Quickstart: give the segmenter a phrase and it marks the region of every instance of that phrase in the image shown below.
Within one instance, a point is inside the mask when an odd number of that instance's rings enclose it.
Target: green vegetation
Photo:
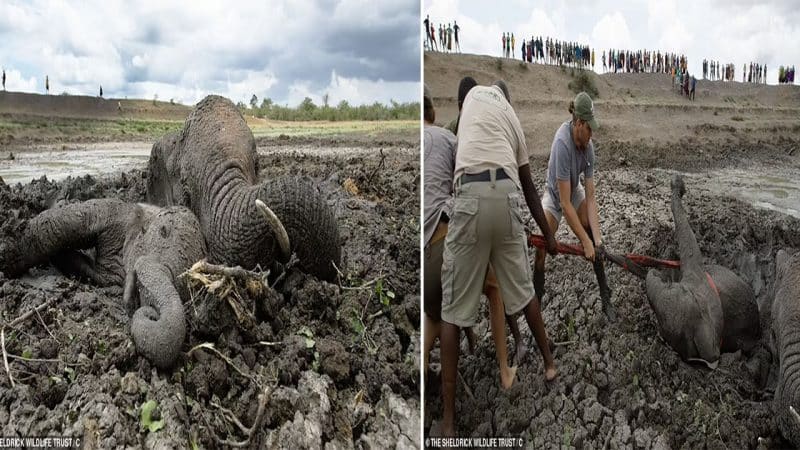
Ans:
[[[74,138],[78,140],[89,137],[106,138],[128,140],[135,138],[156,138],[170,131],[176,131],[181,129],[184,121],[171,120],[101,119],[55,118],[32,116],[19,116],[1,115],[0,120],[0,136],[11,135],[16,139],[23,139],[27,137],[52,138]]]
[[[254,94],[250,101],[250,109],[241,102],[237,105],[243,113],[266,119],[285,121],[378,121],[401,120],[419,120],[420,114],[420,102],[399,103],[392,100],[389,106],[376,102],[370,105],[353,106],[343,100],[335,107],[328,105],[328,95],[323,96],[323,106],[316,105],[311,98],[307,97],[296,107],[292,107],[277,105],[269,98],[263,99],[260,106],[256,108],[257,98]]]
[[[164,424],[164,420],[157,420],[153,417],[157,406],[157,402],[153,400],[149,400],[142,405],[141,409],[140,424],[143,429],[146,429],[153,433],[163,428]]]
[[[587,71],[583,70],[576,73],[572,78],[568,85],[569,89],[576,94],[577,94],[583,91],[587,93],[593,99],[599,98],[599,92],[595,84],[593,76]]]

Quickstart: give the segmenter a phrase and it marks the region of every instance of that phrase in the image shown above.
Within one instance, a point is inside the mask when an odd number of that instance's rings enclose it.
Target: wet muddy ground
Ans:
[[[480,340],[474,355],[462,354],[458,368],[464,380],[457,383],[457,430],[463,435],[476,437],[495,436],[521,436],[536,448],[626,448],[649,449],[686,448],[787,448],[772,420],[772,399],[775,379],[763,379],[771,360],[764,341],[752,359],[740,353],[724,354],[717,370],[713,371],[685,363],[659,337],[655,318],[647,300],[643,281],[607,262],[606,271],[619,319],[609,324],[603,315],[596,280],[590,264],[578,257],[561,255],[548,258],[543,314],[550,338],[557,343],[555,354],[559,375],[555,382],[545,383],[542,360],[523,318],[518,319],[526,344],[532,349],[520,364],[515,385],[508,390],[501,389],[485,304],[482,310],[486,318],[476,328]],[[606,143],[598,149],[597,192],[604,243],[610,252],[630,252],[677,260],[670,206],[670,176],[676,171],[687,173],[684,204],[706,262],[730,267],[754,288],[759,304],[763,330],[767,329],[768,305],[773,295],[775,255],[780,248],[800,249],[800,219],[738,199],[736,183],[726,190],[710,188],[720,170],[732,177],[737,173],[794,178],[800,171],[800,158],[790,151],[798,142],[767,146],[754,156],[732,142],[707,146],[695,142],[683,149],[672,148],[668,158],[655,156],[666,153],[645,144]],[[432,374],[425,385],[424,434],[436,434],[441,412],[438,346],[431,358]],[[547,159],[532,159],[532,169],[537,186],[543,186]],[[563,220],[557,234],[559,241],[576,242]],[[508,338],[509,350],[513,356],[513,338]],[[753,184],[744,180],[744,189]]]
[[[417,446],[419,442],[419,142],[382,143],[360,152],[314,152],[313,140],[304,152],[290,152],[291,141],[259,140],[260,178],[288,175],[309,177],[326,193],[338,216],[343,252],[340,282],[330,284],[290,269],[281,279],[269,278],[276,291],[263,306],[265,320],[249,331],[233,325],[213,334],[192,325],[194,308],[186,308],[191,330],[178,365],[173,371],[158,371],[135,352],[119,288],[100,288],[62,276],[49,267],[36,268],[20,279],[0,278],[0,316],[13,386],[5,369],[0,375],[0,433],[4,436],[73,436],[82,438],[87,448],[219,448],[221,440],[244,441],[248,436],[243,428],[251,427],[257,415],[260,393],[269,391],[262,423],[252,434],[248,447],[261,448],[273,446],[323,448]],[[38,178],[28,184],[0,185],[0,237],[12,234],[24,221],[57,202],[114,196],[129,201],[145,201],[146,172],[137,169],[101,177],[70,177],[58,182]],[[8,323],[49,300],[53,303],[12,327]],[[142,411],[156,403],[149,418]],[[327,148],[329,143],[319,140],[317,148]]]

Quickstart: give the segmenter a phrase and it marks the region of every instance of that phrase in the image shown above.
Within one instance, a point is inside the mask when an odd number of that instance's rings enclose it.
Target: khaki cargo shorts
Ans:
[[[549,191],[546,187],[541,200],[543,209],[552,215],[555,219],[557,224],[560,223],[563,213],[560,204],[556,205],[553,198],[549,195]],[[577,211],[581,204],[585,199],[585,190],[582,184],[578,182],[578,184],[571,194],[571,202],[576,211]]]
[[[514,314],[525,308],[534,296],[531,265],[528,257],[527,238],[521,214],[524,197],[511,179],[467,183],[457,187],[444,250],[442,273],[442,320],[463,327],[473,326],[477,323],[480,301],[489,262],[493,265],[503,300],[506,314]]]

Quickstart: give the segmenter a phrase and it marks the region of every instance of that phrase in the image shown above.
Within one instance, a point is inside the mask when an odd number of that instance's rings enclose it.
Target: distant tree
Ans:
[[[67,91],[63,91],[60,95],[64,96],[68,96],[70,95]]]
[[[246,110],[246,106],[242,101],[238,101],[240,102],[237,102],[236,107],[242,112],[244,112]]]
[[[272,99],[268,98],[263,98],[262,101],[260,108],[261,109],[265,112],[270,109],[273,104],[273,103]]]
[[[308,97],[305,97],[303,101],[302,101],[300,105],[300,109],[303,111],[309,112],[313,111],[316,107],[316,105],[314,104],[312,99]]]
[[[252,109],[256,109],[257,108],[258,100],[256,95],[254,94],[253,94],[250,100],[250,104]]]
[[[322,98],[323,102],[323,105],[326,109],[329,105],[329,94],[327,93],[325,93]]]
[[[156,93],[155,95],[154,93],[153,104],[155,107],[158,100],[158,94]]]

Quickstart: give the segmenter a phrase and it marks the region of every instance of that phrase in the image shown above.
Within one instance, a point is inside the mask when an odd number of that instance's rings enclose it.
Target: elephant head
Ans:
[[[171,366],[179,354],[185,333],[182,298],[186,298],[182,283],[176,282],[176,277],[206,255],[205,246],[197,219],[188,209],[181,207],[163,208],[126,203],[116,199],[96,199],[47,210],[28,221],[20,239],[4,243],[2,270],[10,276],[18,276],[30,267],[50,261],[64,273],[78,276],[101,286],[124,285],[124,300],[132,315],[131,329],[137,349],[157,366],[163,368]],[[81,250],[93,249],[93,257]]]
[[[131,332],[138,351],[159,368],[171,367],[179,355],[185,336],[185,322],[183,301],[189,297],[184,284],[178,280],[179,275],[205,256],[206,250],[199,223],[192,212],[182,207],[160,208],[139,204],[135,216],[128,225],[125,246],[123,251],[126,271],[123,299],[131,317]]]
[[[149,165],[152,182],[148,181],[148,198],[167,204],[179,204],[189,207],[198,217],[208,248],[209,262],[255,268],[258,264],[265,268],[276,260],[284,260],[294,251],[299,258],[299,266],[303,270],[329,280],[336,276],[335,264],[339,264],[341,255],[337,225],[332,211],[316,187],[303,179],[289,177],[258,182],[255,140],[241,113],[230,100],[217,96],[208,96],[195,107],[178,136],[167,135],[154,145]]]
[[[771,332],[775,353],[778,357],[778,384],[775,392],[774,403],[777,423],[782,434],[796,446],[800,445],[800,387],[800,336],[800,252],[791,256],[781,249],[776,256],[776,268],[775,295],[771,312]]]

